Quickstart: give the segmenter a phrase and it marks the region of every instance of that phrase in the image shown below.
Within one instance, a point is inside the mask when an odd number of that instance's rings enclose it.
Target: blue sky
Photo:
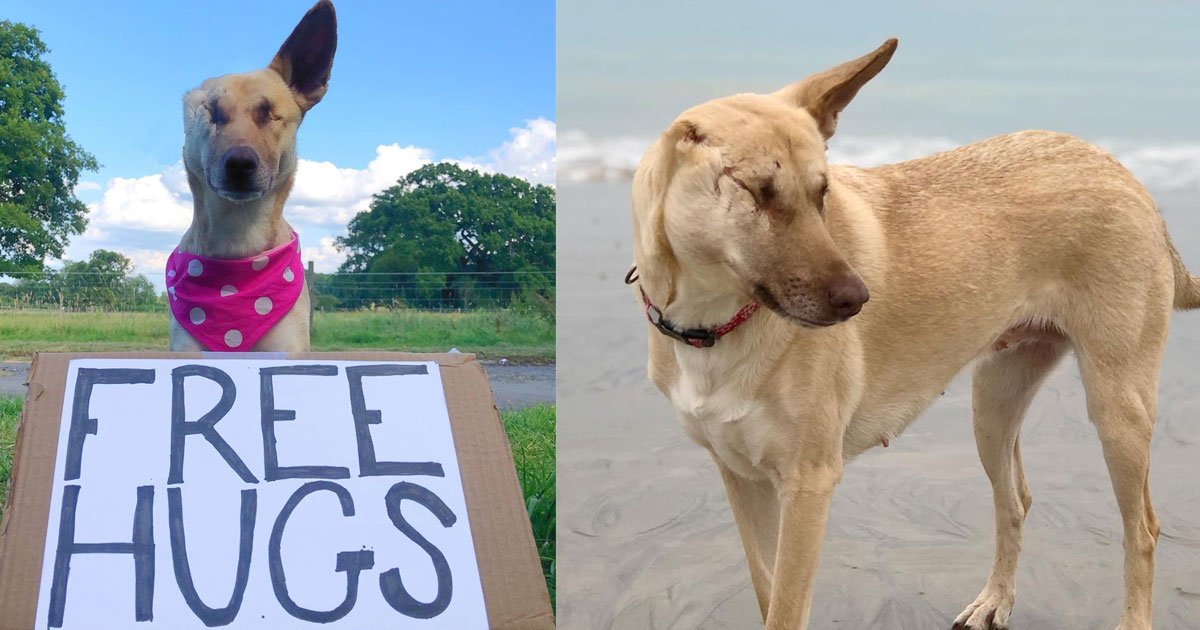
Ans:
[[[553,183],[555,96],[555,14],[552,0],[505,2],[480,0],[448,2],[337,0],[339,43],[328,96],[307,116],[299,134],[299,158],[322,165],[308,169],[310,187],[319,190],[298,219],[306,249],[342,233],[349,208],[359,208],[379,185],[428,160],[455,159],[544,182]],[[177,170],[182,141],[181,95],[207,77],[264,67],[312,2],[308,0],[249,2],[207,0],[203,2],[95,1],[6,2],[0,17],[36,26],[52,52],[47,57],[65,90],[68,133],[103,164],[99,173],[85,173],[79,195],[86,202],[104,206],[93,213],[92,232],[76,240],[67,255],[75,260],[98,246],[128,251],[142,267],[155,267],[154,250],[172,247],[182,232],[177,223],[150,216],[147,205],[159,200],[190,206]],[[169,198],[154,188],[156,175]],[[389,155],[380,154],[380,147],[393,147]]]

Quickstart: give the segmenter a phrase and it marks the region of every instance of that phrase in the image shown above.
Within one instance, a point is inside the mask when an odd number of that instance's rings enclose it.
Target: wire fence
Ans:
[[[461,311],[526,309],[553,315],[555,273],[550,271],[483,272],[344,273],[322,274],[309,271],[306,278],[314,311],[396,310]],[[45,270],[33,272],[6,272],[0,276],[0,310],[51,310],[65,312],[146,312],[166,309],[166,291],[142,275],[111,272]]]

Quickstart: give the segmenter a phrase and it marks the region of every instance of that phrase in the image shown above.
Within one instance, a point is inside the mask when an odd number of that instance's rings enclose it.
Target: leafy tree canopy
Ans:
[[[48,51],[35,29],[18,23],[0,20],[0,272],[41,269],[44,258],[61,258],[71,236],[82,233],[86,225],[86,206],[74,196],[73,190],[82,171],[94,171],[99,167],[94,157],[85,151],[67,135],[63,119],[63,90],[43,57]]]
[[[429,164],[406,175],[394,186],[376,195],[368,211],[355,216],[349,224],[347,236],[338,239],[339,248],[349,253],[342,272],[470,272],[553,271],[555,263],[555,190],[549,186],[533,185],[521,179],[499,174],[484,174],[448,163]]]
[[[133,263],[131,259],[121,253],[103,249],[97,249],[90,254],[88,260],[76,262],[67,261],[64,267],[64,272],[70,272],[92,274],[107,278],[121,279],[131,275],[133,268]]]
[[[133,261],[118,252],[100,249],[95,251],[85,261],[66,261],[61,270],[47,269],[40,271],[14,274],[20,279],[15,283],[0,283],[0,307],[35,308],[51,308],[77,311],[96,310],[146,310],[162,308],[161,298],[149,280],[143,275],[133,275]]]

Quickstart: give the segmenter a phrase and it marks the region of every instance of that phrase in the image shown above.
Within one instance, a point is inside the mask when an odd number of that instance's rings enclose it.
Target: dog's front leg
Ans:
[[[763,620],[767,619],[771,590],[773,566],[777,552],[780,520],[779,500],[776,491],[769,479],[747,479],[727,467],[719,458],[713,456],[721,474],[744,548],[752,580]]]
[[[781,510],[780,530],[766,626],[768,630],[802,630],[806,628],[819,556],[833,491],[841,476],[840,448],[835,460],[802,464],[784,478],[778,490]]]

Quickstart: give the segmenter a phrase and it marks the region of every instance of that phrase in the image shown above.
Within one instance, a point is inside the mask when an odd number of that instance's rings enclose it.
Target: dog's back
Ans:
[[[877,221],[877,236],[854,257],[872,289],[872,302],[857,319],[862,344],[869,354],[865,409],[910,399],[920,409],[958,370],[1011,328],[1032,325],[1039,327],[1086,326],[1095,303],[1114,304],[1156,294],[1153,309],[1171,310],[1175,272],[1163,222],[1151,197],[1134,177],[1105,151],[1072,136],[1042,131],[1026,131],[993,138],[925,158],[868,169],[832,166],[830,175],[843,185],[841,196],[851,214],[865,219],[848,232],[864,232],[863,222]]]

